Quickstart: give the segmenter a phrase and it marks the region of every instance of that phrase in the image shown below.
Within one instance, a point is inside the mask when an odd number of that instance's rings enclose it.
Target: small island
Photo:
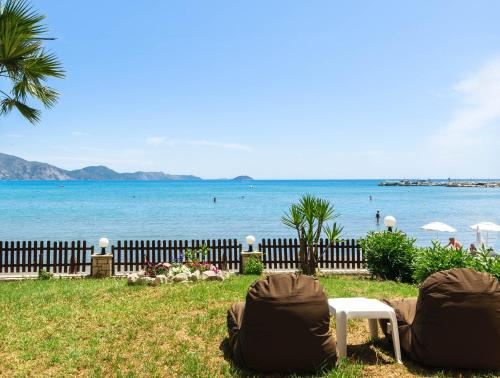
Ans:
[[[255,180],[252,177],[243,175],[242,176],[238,176],[232,179],[234,181],[242,181]]]

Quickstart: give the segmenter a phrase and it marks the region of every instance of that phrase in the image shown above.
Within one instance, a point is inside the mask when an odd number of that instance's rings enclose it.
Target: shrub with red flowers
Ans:
[[[201,262],[197,261],[191,262],[189,261],[184,264],[190,269],[191,272],[199,271],[201,273],[205,271],[210,270],[212,266],[210,263],[206,262]]]
[[[212,271],[217,274],[221,271],[219,268],[209,262],[203,261],[206,257],[208,253],[208,248],[206,245],[202,245],[199,249],[187,249],[184,254],[181,254],[176,262],[171,263],[165,262],[155,263],[146,261],[143,267],[145,276],[153,278],[157,277],[159,275],[172,276],[179,273],[193,273],[197,272],[202,273],[208,271]]]
[[[158,275],[167,275],[170,268],[173,265],[167,262],[157,263],[153,263],[148,261],[147,260],[143,266],[143,268],[146,276],[149,277],[155,277]]]

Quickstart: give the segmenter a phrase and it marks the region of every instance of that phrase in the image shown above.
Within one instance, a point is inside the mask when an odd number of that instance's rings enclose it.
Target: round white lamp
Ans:
[[[392,216],[386,216],[384,219],[384,224],[388,229],[389,232],[392,232],[394,227],[395,227],[396,223],[396,218]]]
[[[104,237],[99,239],[99,244],[98,242],[100,249],[101,247],[101,255],[104,255],[106,253],[106,249],[109,245],[109,240],[106,238]]]
[[[248,250],[248,252],[253,252],[253,245],[256,239],[253,235],[250,235],[246,236],[246,241],[249,247]]]

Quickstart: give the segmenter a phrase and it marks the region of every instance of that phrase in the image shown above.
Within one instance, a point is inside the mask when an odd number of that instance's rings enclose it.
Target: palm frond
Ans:
[[[0,114],[6,114],[14,109],[18,110],[29,122],[34,123],[39,121],[40,111],[28,105],[28,100],[33,99],[40,101],[44,107],[49,108],[55,104],[59,95],[57,91],[45,85],[46,81],[51,78],[64,78],[64,70],[55,55],[46,51],[43,46],[43,41],[53,39],[45,36],[48,28],[42,23],[46,16],[40,14],[32,8],[27,0],[7,0],[0,3],[0,77],[11,82],[10,96],[3,92],[4,97],[0,95],[1,107]]]
[[[0,101],[0,115],[6,114],[14,108],[16,108],[30,123],[34,124],[40,120],[40,111],[27,105],[27,104],[21,102],[15,99],[9,98],[5,98]]]
[[[340,226],[335,222],[331,225],[333,226],[326,225],[324,228],[324,232],[326,236],[330,243],[333,243],[341,238],[341,237],[344,227]]]
[[[288,213],[282,216],[281,220],[284,225],[288,227],[296,230],[300,239],[301,237],[302,230],[304,226],[304,218],[302,210],[298,204],[292,204],[289,209]]]

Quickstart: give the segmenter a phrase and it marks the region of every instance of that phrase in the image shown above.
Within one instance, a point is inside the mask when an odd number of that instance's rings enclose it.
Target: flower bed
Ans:
[[[127,276],[128,284],[133,285],[148,284],[146,285],[157,286],[161,284],[172,283],[181,283],[194,282],[200,280],[213,280],[222,281],[230,274],[221,270],[215,266],[207,262],[193,261],[188,261],[183,263],[153,263],[147,262],[141,271],[137,273],[132,273]]]

